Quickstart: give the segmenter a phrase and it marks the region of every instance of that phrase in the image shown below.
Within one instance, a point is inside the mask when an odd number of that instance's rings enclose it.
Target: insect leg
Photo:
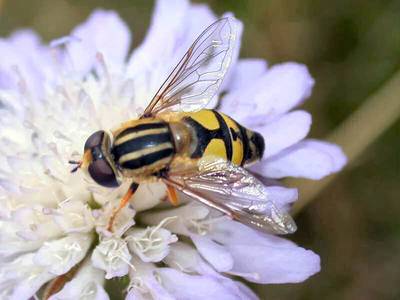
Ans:
[[[125,206],[133,195],[139,186],[137,183],[133,182],[130,186],[128,190],[124,196],[121,200],[119,204],[118,208],[114,209],[113,213],[109,221],[108,225],[107,230],[112,231],[112,229],[113,223],[117,215],[121,209],[125,207]]]
[[[178,206],[179,202],[179,200],[177,196],[176,189],[173,187],[169,185],[167,185],[167,192],[168,198],[170,202],[173,206]]]
[[[180,183],[170,178],[163,178],[164,183],[168,186],[172,186],[172,187],[193,199],[202,203],[223,213],[232,219],[237,219],[237,217],[235,213],[228,207],[220,203],[215,202],[202,195],[196,191],[190,189],[186,187]]]

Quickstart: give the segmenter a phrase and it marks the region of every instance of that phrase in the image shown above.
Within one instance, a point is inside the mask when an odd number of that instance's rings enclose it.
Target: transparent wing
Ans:
[[[221,159],[212,159],[208,158],[200,160],[195,166],[186,167],[182,164],[180,168],[170,172],[167,184],[171,184],[183,193],[193,198],[226,214],[236,220],[264,232],[280,234],[285,234],[292,233],[297,229],[293,220],[290,215],[282,211],[269,199],[264,185],[257,179],[244,169],[231,163]]]
[[[237,34],[234,17],[226,17],[218,20],[207,28],[195,41],[172,72],[158,91],[144,112],[143,116],[149,116],[154,115],[162,111],[194,111],[202,108],[211,100],[218,90],[229,67]]]

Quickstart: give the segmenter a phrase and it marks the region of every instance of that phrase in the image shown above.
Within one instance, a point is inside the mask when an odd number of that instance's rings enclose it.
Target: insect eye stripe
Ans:
[[[136,131],[131,133],[125,134],[122,136],[118,136],[115,142],[114,143],[115,146],[117,146],[126,142],[142,136],[149,135],[159,134],[168,132],[168,128],[164,127],[164,128],[151,129]]]

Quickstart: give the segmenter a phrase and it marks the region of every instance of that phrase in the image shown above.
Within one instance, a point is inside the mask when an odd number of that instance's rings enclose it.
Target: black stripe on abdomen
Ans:
[[[225,146],[227,158],[228,161],[232,161],[233,150],[231,133],[229,128],[224,119],[217,111],[212,110],[212,111],[217,119],[218,122],[220,127],[219,129],[220,131],[221,138],[223,141]]]
[[[170,157],[174,154],[174,150],[172,148],[168,148],[160,151],[155,152],[145,155],[138,157],[138,158],[126,161],[121,164],[121,167],[128,169],[138,169],[152,164],[163,159]]]
[[[214,130],[210,130],[206,128],[201,124],[192,118],[190,117],[186,117],[182,120],[191,127],[192,127],[196,135],[196,138],[197,142],[196,147],[189,157],[193,158],[197,158],[202,157],[204,153],[206,148],[209,144],[212,139],[216,138],[220,138],[219,129],[219,128]]]
[[[246,162],[252,155],[251,153],[251,149],[249,145],[249,141],[246,133],[246,129],[235,121],[235,122],[238,127],[240,131],[241,138],[243,146],[243,157],[241,162],[241,166],[243,166]]]

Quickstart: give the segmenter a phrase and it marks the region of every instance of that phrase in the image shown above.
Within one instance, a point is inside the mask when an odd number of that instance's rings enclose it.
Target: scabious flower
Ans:
[[[165,204],[165,187],[158,183],[141,185],[128,206],[123,209],[115,221],[113,234],[107,231],[107,223],[127,186],[112,190],[105,189],[95,185],[80,172],[71,175],[68,160],[80,155],[86,138],[95,130],[114,128],[124,121],[137,117],[149,101],[168,73],[201,31],[217,18],[207,6],[191,4],[184,0],[159,0],[156,5],[150,29],[143,43],[129,55],[131,36],[126,24],[112,11],[97,10],[68,36],[44,45],[33,31],[26,30],[18,31],[0,42],[0,173],[0,298],[20,300],[36,296],[53,299],[109,299],[105,286],[107,280],[115,280],[128,299],[257,299],[256,295],[237,279],[242,278],[255,283],[299,283],[320,270],[320,261],[317,255],[282,238],[257,232],[243,225],[215,214],[211,209],[191,201],[177,208]],[[314,82],[305,66],[295,63],[285,63],[269,67],[263,59],[235,59],[223,86],[224,96],[220,97],[219,108],[243,124],[262,133],[266,140],[266,157],[251,170],[267,178],[277,179],[289,176],[319,179],[342,168],[346,159],[338,146],[315,140],[304,140],[311,125],[311,115],[303,110],[293,110],[309,96]],[[297,190],[279,186],[276,180],[269,180],[268,197],[285,210],[297,198]]]

